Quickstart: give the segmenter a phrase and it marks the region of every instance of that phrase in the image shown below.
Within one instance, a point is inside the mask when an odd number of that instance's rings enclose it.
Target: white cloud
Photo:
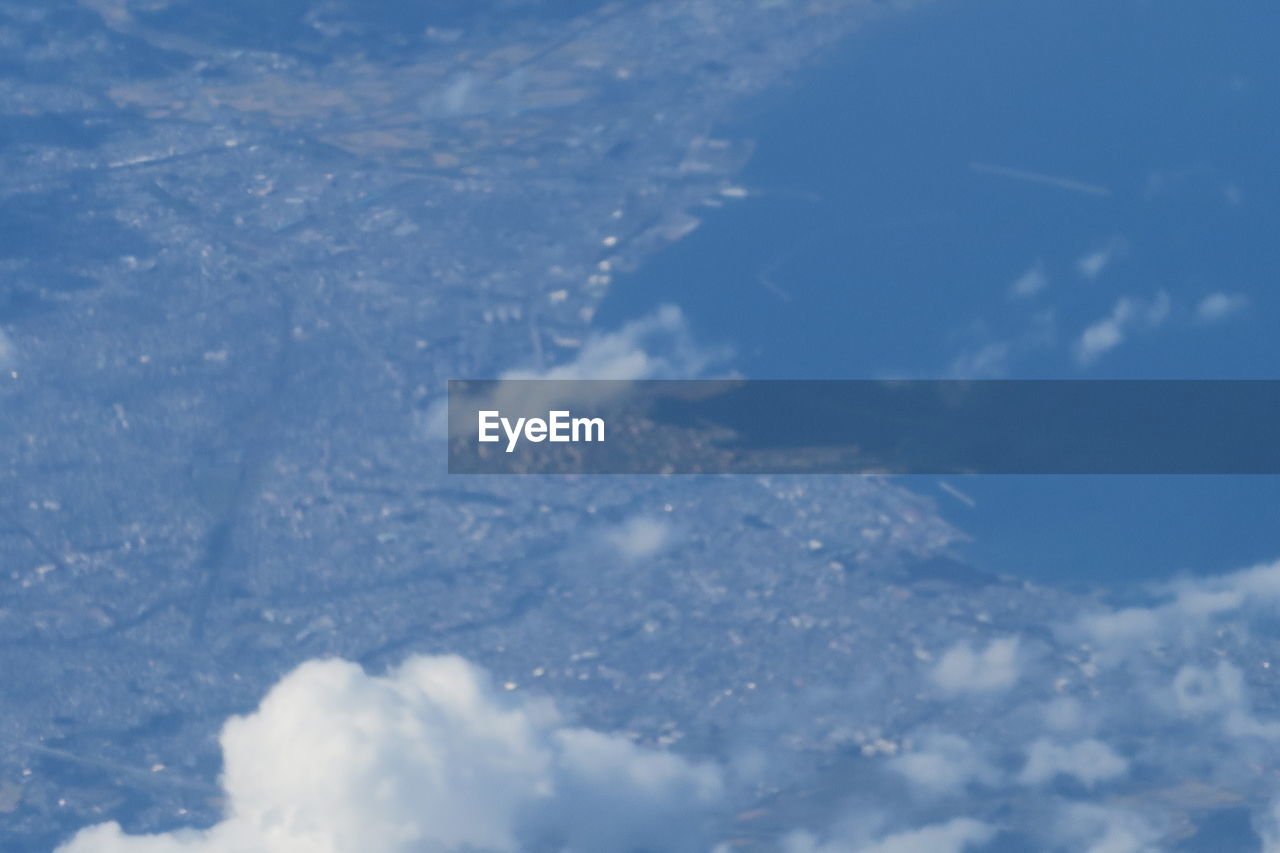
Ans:
[[[1140,306],[1139,318],[1140,322],[1151,328],[1157,327],[1163,324],[1170,314],[1172,305],[1170,297],[1166,291],[1160,290],[1152,300]]]
[[[1280,562],[1274,562],[1215,577],[1183,579],[1154,587],[1161,598],[1152,606],[1088,613],[1063,630],[1063,637],[1089,643],[1095,655],[1094,661],[1108,667],[1135,665],[1143,655],[1157,650],[1162,656],[1177,648],[1190,653],[1228,634],[1246,636],[1248,616],[1271,620],[1280,601]],[[1153,684],[1150,698],[1154,707],[1173,716],[1211,723],[1226,737],[1280,741],[1280,720],[1264,720],[1254,714],[1242,669],[1222,659],[1210,668],[1189,662],[1178,669],[1172,678],[1161,686]],[[1270,661],[1258,661],[1268,668]]]
[[[1009,293],[1012,298],[1027,298],[1040,292],[1048,286],[1049,281],[1042,264],[1038,262],[1016,279],[1011,286]]]
[[[1166,320],[1171,310],[1171,301],[1166,291],[1159,291],[1150,302],[1125,296],[1117,301],[1108,315],[1085,328],[1074,346],[1075,358],[1080,365],[1087,366],[1123,343],[1129,330],[1135,327],[1155,328]]]
[[[499,378],[506,380],[536,379],[543,380],[605,380],[684,379],[704,376],[729,358],[730,352],[724,348],[702,346],[695,342],[681,310],[674,305],[663,305],[651,314],[626,324],[616,331],[591,335],[570,361],[544,369],[522,368],[505,371]],[[500,385],[491,407],[501,410],[545,411],[570,402],[550,395],[566,389],[553,387],[537,390]],[[475,429],[475,423],[449,422],[447,400],[441,399],[434,402],[422,417],[421,430],[431,438],[444,438],[447,428],[456,436]],[[620,391],[618,386],[591,389],[598,399]],[[525,399],[532,392],[542,395],[536,400]],[[584,389],[575,389],[578,394],[587,393]]]
[[[141,837],[125,835],[115,822],[90,827],[58,849],[58,853],[441,853],[445,851],[516,851],[551,843],[564,852],[626,851],[645,844],[668,849],[697,849],[694,821],[720,801],[722,784],[718,769],[641,748],[622,738],[564,726],[550,704],[496,692],[480,670],[458,657],[416,657],[382,677],[367,675],[355,664],[335,659],[305,663],[276,684],[255,713],[227,721],[221,737],[227,807],[224,819],[212,828]]]
[[[1160,643],[1175,642],[1184,646],[1191,644],[1201,635],[1216,615],[1235,609],[1241,603],[1234,593],[1216,594],[1211,598],[1197,591],[1189,591],[1164,604],[1153,607],[1130,607],[1117,610],[1102,610],[1084,614],[1066,631],[1092,644],[1102,662],[1109,663],[1124,659],[1139,651]]]
[[[1125,647],[1142,644],[1158,636],[1163,627],[1159,612],[1152,608],[1132,607],[1114,611],[1104,611],[1082,615],[1078,623],[1084,634],[1105,648]]]
[[[1188,665],[1181,667],[1174,678],[1172,687],[1177,709],[1184,714],[1195,715],[1226,711],[1239,707],[1243,701],[1243,684],[1237,669],[1222,661],[1215,670],[1206,670],[1198,666]]]
[[[1265,563],[1220,576],[1179,582],[1171,586],[1176,594],[1176,600],[1181,608],[1187,609],[1189,602],[1204,602],[1204,594],[1212,594],[1219,603],[1213,612],[1237,608],[1251,602],[1271,604],[1280,603],[1280,561]]]
[[[1044,310],[1035,313],[1020,333],[1007,340],[987,340],[961,351],[948,366],[946,374],[948,378],[963,379],[1000,378],[1008,373],[1011,362],[1029,353],[1051,347],[1056,337],[1055,316],[1053,310]],[[985,331],[984,324],[979,323],[974,331],[980,336]]]
[[[9,368],[13,363],[15,350],[10,338],[0,329],[0,368]]]
[[[992,640],[983,651],[977,652],[965,641],[948,649],[939,660],[932,672],[933,681],[945,690],[951,692],[969,691],[982,692],[1007,689],[1016,682],[1019,674],[1019,640],[1015,637]]]
[[[1077,362],[1081,364],[1088,364],[1094,362],[1102,355],[1120,345],[1124,339],[1124,326],[1129,319],[1128,300],[1121,300],[1109,316],[1090,325],[1082,333],[1076,345],[1075,351]]]
[[[1262,842],[1262,847],[1260,853],[1280,853],[1280,799],[1273,802],[1269,810],[1258,822],[1258,833]]]
[[[671,525],[665,520],[648,516],[636,516],[619,525],[611,528],[604,533],[605,542],[625,559],[632,560],[645,558],[661,552],[669,543],[672,535]]]
[[[1160,843],[1161,833],[1136,814],[1120,808],[1081,803],[1068,805],[1059,817],[1057,835],[1061,843],[1058,849],[1091,853],[1157,853],[1164,848]]]
[[[652,314],[626,324],[615,332],[593,335],[584,344],[571,361],[544,370],[522,369],[507,371],[500,377],[504,379],[613,379],[622,380],[695,378],[725,359],[728,354],[724,349],[703,347],[694,343],[686,320],[677,305],[662,305]]]
[[[821,844],[813,835],[806,832],[794,832],[785,839],[783,847],[785,853],[959,853],[986,844],[995,836],[995,829],[986,823],[967,818],[957,818],[947,822],[889,835],[879,840],[867,841],[829,841]]]
[[[1010,342],[996,341],[985,344],[974,350],[963,352],[953,360],[947,371],[947,375],[952,378],[965,379],[1000,377],[1007,373],[1011,347]]]
[[[1246,308],[1249,303],[1248,298],[1242,294],[1229,294],[1221,292],[1216,292],[1208,295],[1201,300],[1196,309],[1196,317],[1203,322],[1212,322],[1224,319]]]
[[[1026,763],[1018,778],[1022,783],[1035,785],[1051,781],[1061,775],[1072,777],[1088,786],[1124,775],[1128,769],[1128,761],[1105,744],[1095,739],[1088,739],[1069,744],[1059,743],[1046,738],[1039,738],[1028,749]]]
[[[996,770],[977,752],[969,741],[954,734],[931,734],[922,738],[915,748],[890,760],[888,766],[908,780],[916,789],[931,795],[948,795],[960,793],[973,782],[993,784],[999,779]]]
[[[1058,732],[1066,732],[1078,729],[1085,723],[1084,711],[1079,701],[1068,697],[1059,697],[1045,703],[1042,708],[1042,720],[1047,729]]]
[[[1280,603],[1280,560],[1217,576],[1179,580],[1154,587],[1160,598],[1153,606],[1094,611],[1081,616],[1066,630],[1095,645],[1099,651],[1113,657],[1126,655],[1153,642],[1175,642],[1186,647],[1199,639],[1215,622],[1249,608],[1270,607]]]
[[[1213,670],[1191,665],[1182,666],[1173,678],[1172,691],[1177,710],[1183,714],[1194,717],[1211,716],[1220,717],[1223,731],[1231,737],[1246,737],[1272,740],[1280,737],[1280,722],[1266,722],[1258,719],[1253,712],[1241,669],[1221,660]]]
[[[1117,259],[1123,255],[1126,249],[1126,244],[1122,239],[1116,238],[1096,250],[1088,253],[1079,258],[1077,262],[1077,269],[1082,276],[1089,279],[1096,279]]]

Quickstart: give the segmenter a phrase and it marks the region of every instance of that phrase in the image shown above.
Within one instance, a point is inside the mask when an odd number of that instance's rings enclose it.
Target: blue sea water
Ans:
[[[740,369],[751,378],[1006,376],[1012,378],[1275,378],[1280,356],[1273,285],[1280,273],[1280,169],[1275,161],[1280,115],[1274,109],[1280,76],[1268,35],[1280,29],[1280,7],[1260,2],[1209,4],[1060,0],[1031,4],[1000,0],[974,4],[942,3],[863,31],[824,66],[760,102],[720,133],[757,139],[757,152],[744,177],[748,199],[707,213],[703,227],[637,273],[621,278],[600,315],[605,325],[669,301],[680,304],[701,336],[734,346]],[[948,483],[972,499],[972,505],[922,478],[911,487],[934,492],[944,513],[974,537],[969,556],[989,568],[1043,580],[1111,583],[1224,570],[1280,555],[1280,480],[1258,477],[969,478]],[[1091,358],[1080,355],[1084,329],[1121,312],[1123,341]],[[1202,304],[1216,293],[1237,309],[1214,319]],[[1018,296],[1013,284],[1030,274],[1041,289]]]

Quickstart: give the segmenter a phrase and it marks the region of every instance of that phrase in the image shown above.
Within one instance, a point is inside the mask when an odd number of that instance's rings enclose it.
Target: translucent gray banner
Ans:
[[[457,474],[752,474],[817,473],[866,474],[1280,474],[1280,381],[1035,380],[1031,381],[746,381],[485,380],[449,382],[449,472]]]

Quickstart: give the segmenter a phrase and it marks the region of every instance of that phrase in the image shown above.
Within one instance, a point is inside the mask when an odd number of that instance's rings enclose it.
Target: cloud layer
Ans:
[[[502,379],[542,379],[561,380],[606,379],[622,380],[695,378],[726,358],[727,353],[721,349],[701,346],[694,341],[683,312],[675,305],[662,305],[652,313],[622,326],[617,331],[595,334],[588,338],[572,359],[562,364],[544,369],[521,369],[503,372]]]
[[[729,350],[697,343],[681,310],[675,305],[662,305],[650,314],[625,324],[615,331],[596,333],[587,338],[572,358],[560,364],[544,368],[522,368],[504,371],[499,378],[505,380],[611,380],[688,379],[702,378],[728,360]],[[421,416],[421,432],[429,438],[443,438],[448,434],[459,435],[474,429],[474,423],[449,420],[447,401],[442,398],[435,401]],[[518,409],[530,405],[530,401],[514,396],[494,400],[492,407]],[[548,399],[535,402],[563,404],[567,401]]]
[[[1125,241],[1119,238],[1115,238],[1099,248],[1080,257],[1077,262],[1077,269],[1080,275],[1087,279],[1096,279],[1117,259],[1123,256],[1127,247]]]
[[[1130,595],[1124,608],[1087,598],[1028,623],[1025,606],[1012,615],[982,611],[958,637],[955,625],[920,624],[933,638],[914,648],[890,698],[905,712],[894,722],[872,725],[876,702],[847,702],[837,722],[858,728],[829,759],[844,770],[828,780],[835,806],[825,814],[787,807],[787,797],[760,797],[777,780],[784,756],[760,739],[750,783],[722,768],[736,767],[732,749],[708,764],[638,746],[626,737],[569,726],[549,702],[492,686],[483,671],[457,657],[416,657],[382,677],[340,660],[312,661],[284,677],[253,714],[229,720],[222,735],[226,812],[212,828],[136,838],[110,823],[85,829],[58,853],[625,853],[637,849],[718,852],[743,828],[735,813],[765,812],[784,853],[975,853],[1005,849],[1123,853],[1168,850],[1215,814],[1236,822],[1241,839],[1220,849],[1280,849],[1280,795],[1267,768],[1280,764],[1280,725],[1272,667],[1274,615],[1280,604],[1280,562],[1210,578],[1186,578]],[[610,528],[621,553],[631,543],[647,554],[656,529],[647,515],[637,515]],[[787,691],[792,721],[810,719],[794,707],[801,694]]]
[[[84,830],[57,853],[427,853],[450,850],[511,851],[542,848],[587,853],[619,853],[650,844],[665,850],[697,850],[700,818],[715,808],[724,793],[720,771],[709,765],[695,765],[673,755],[642,749],[626,739],[565,726],[551,704],[496,692],[482,671],[458,657],[414,657],[384,677],[368,675],[356,664],[334,659],[305,663],[274,686],[255,713],[229,720],[222,733],[226,817],[212,828],[141,837],[125,835],[117,824],[107,823]]]
[[[1018,654],[1019,642],[1016,637],[993,639],[984,650],[977,652],[967,643],[960,643],[946,650],[931,674],[935,683],[947,692],[987,692],[1007,689],[1017,681],[1019,670]]]
[[[1204,297],[1198,304],[1196,310],[1197,318],[1203,322],[1215,322],[1226,318],[1246,308],[1249,303],[1248,298],[1241,294],[1230,294],[1222,292],[1214,292]]]
[[[1090,365],[1124,342],[1129,332],[1137,328],[1152,329],[1163,324],[1170,312],[1170,298],[1166,292],[1160,291],[1149,301],[1125,296],[1116,302],[1108,315],[1085,328],[1075,344],[1074,353],[1077,362],[1083,366]]]
[[[957,818],[946,822],[887,835],[878,839],[863,839],[855,838],[822,842],[807,832],[795,832],[786,839],[783,853],[955,853],[978,848],[990,840],[996,833],[994,828],[985,823],[967,818]]]

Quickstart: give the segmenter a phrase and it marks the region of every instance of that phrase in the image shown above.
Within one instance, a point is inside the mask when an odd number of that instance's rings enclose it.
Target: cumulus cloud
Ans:
[[[967,739],[953,734],[932,733],[923,737],[913,749],[891,759],[888,766],[909,781],[915,789],[930,795],[951,795],[960,793],[973,783],[995,784],[999,776],[994,767],[982,757]]]
[[[1197,666],[1188,665],[1180,668],[1173,680],[1172,689],[1177,708],[1184,714],[1200,715],[1212,712],[1227,711],[1239,707],[1243,700],[1243,684],[1237,669],[1221,661],[1215,670],[1207,670]]]
[[[1055,834],[1062,843],[1060,849],[1093,853],[1158,853],[1164,848],[1160,841],[1162,833],[1138,815],[1121,808],[1082,803],[1074,803],[1065,807],[1060,814]]]
[[[671,524],[662,519],[646,516],[636,516],[604,532],[605,542],[620,555],[629,560],[641,559],[659,553],[669,544],[672,535]]]
[[[1085,717],[1083,709],[1079,701],[1068,697],[1058,697],[1044,704],[1041,709],[1042,721],[1047,729],[1057,732],[1065,732],[1078,729],[1085,723]]]
[[[1280,800],[1273,802],[1267,813],[1259,819],[1257,828],[1262,844],[1260,853],[1280,853]]]
[[[949,692],[987,692],[1007,689],[1017,681],[1019,673],[1019,640],[1015,637],[993,639],[982,652],[976,652],[968,642],[962,642],[948,649],[938,661],[931,674],[935,684]]]
[[[981,342],[960,352],[951,362],[946,371],[947,378],[962,379],[998,378],[1006,375],[1012,362],[1031,353],[1051,347],[1056,339],[1055,316],[1053,310],[1043,310],[1032,315],[1024,329],[1018,334],[1007,340],[990,340]],[[982,323],[976,331],[982,332]]]
[[[1055,603],[1063,621],[1051,627],[1056,641],[1042,644],[1038,631],[1024,633],[1005,623],[995,635],[947,646],[923,672],[937,689],[915,694],[920,714],[906,730],[876,732],[899,749],[877,753],[875,772],[905,782],[911,796],[902,796],[901,784],[866,785],[851,794],[860,809],[893,814],[896,827],[930,824],[958,814],[987,819],[979,804],[1008,803],[999,824],[1026,849],[1102,853],[1152,853],[1168,849],[1195,828],[1199,845],[1256,851],[1260,846],[1239,823],[1250,813],[1265,850],[1280,853],[1280,811],[1270,812],[1276,788],[1263,769],[1280,763],[1280,718],[1274,686],[1275,615],[1280,606],[1279,561],[1213,577],[1186,577],[1125,591],[1126,607],[1102,607],[1092,595],[1075,599],[1084,610],[1072,613]],[[859,851],[886,837],[875,825],[861,835],[847,832],[797,838],[800,851]],[[946,697],[945,708],[930,712],[930,702]]]
[[[1226,661],[1221,661],[1212,669],[1186,664],[1177,671],[1172,683],[1172,691],[1175,706],[1180,713],[1193,717],[1215,716],[1221,719],[1223,731],[1230,736],[1272,739],[1280,738],[1280,722],[1265,722],[1255,717],[1252,711],[1242,671]]]
[[[1159,635],[1163,627],[1158,608],[1131,607],[1113,611],[1109,610],[1084,614],[1077,623],[1084,634],[1107,649],[1128,648],[1141,645],[1150,641]]]
[[[730,351],[724,348],[699,345],[696,341],[681,310],[673,305],[663,305],[651,314],[626,324],[616,331],[590,335],[570,361],[543,369],[523,368],[507,370],[498,377],[503,380],[609,380],[686,379],[704,376],[729,359]],[[552,408],[573,402],[553,397],[531,401],[522,396],[532,393],[531,389],[500,386],[491,408],[524,411]],[[429,437],[444,438],[446,430],[455,435],[476,429],[474,423],[449,422],[447,400],[440,399],[429,408],[423,418],[423,430]],[[591,392],[606,398],[621,388],[597,387]],[[548,388],[537,392],[546,395],[562,389]]]
[[[1204,297],[1198,304],[1196,310],[1196,317],[1203,322],[1215,322],[1226,318],[1242,310],[1248,306],[1249,302],[1248,298],[1242,294],[1231,294],[1220,292],[1215,292]]]
[[[1114,261],[1123,256],[1126,249],[1126,244],[1122,239],[1116,238],[1099,248],[1080,257],[1077,262],[1077,268],[1081,276],[1090,279],[1097,279]]]
[[[1128,761],[1105,744],[1095,739],[1088,739],[1069,744],[1061,743],[1041,737],[1031,744],[1027,752],[1027,760],[1018,778],[1025,784],[1040,784],[1051,781],[1059,776],[1072,777],[1087,786],[1091,786],[1101,781],[1113,779],[1124,775],[1128,769]]]
[[[465,850],[474,853],[550,848],[563,851],[628,851],[639,847],[698,850],[698,821],[722,798],[721,772],[709,765],[694,765],[674,755],[643,749],[622,738],[566,726],[549,703],[495,692],[484,673],[458,657],[416,657],[384,676],[370,676],[353,663],[334,659],[305,663],[272,688],[255,713],[228,721],[221,735],[227,808],[223,821],[210,828],[142,837],[125,835],[117,823],[105,823],[82,831],[56,853],[430,853]]]
[[[1048,278],[1041,263],[1038,262],[1015,280],[1010,287],[1009,293],[1012,298],[1018,299],[1033,296],[1044,290],[1049,284]]]
[[[1075,343],[1074,352],[1077,363],[1083,366],[1089,365],[1124,342],[1129,331],[1135,328],[1154,328],[1162,324],[1167,318],[1171,308],[1170,298],[1166,292],[1160,290],[1154,298],[1148,301],[1125,296],[1117,301],[1108,315],[1085,328]]]
[[[995,836],[995,829],[988,824],[969,818],[957,818],[946,822],[888,835],[878,840],[836,840],[821,842],[808,832],[795,832],[786,838],[783,848],[786,853],[960,853],[984,845]]]
[[[1124,326],[1128,318],[1128,300],[1122,300],[1108,317],[1093,323],[1083,331],[1077,343],[1075,352],[1077,361],[1082,365],[1094,362],[1102,355],[1120,345],[1124,339]]]
[[[1181,580],[1170,584],[1168,588],[1173,592],[1175,602],[1181,609],[1193,612],[1211,614],[1237,609],[1250,603],[1269,605],[1280,603],[1280,560],[1269,563],[1263,563],[1241,570],[1218,576]]]
[[[947,375],[952,378],[984,378],[999,377],[1007,374],[1012,345],[1006,341],[994,341],[982,345],[975,349],[962,352],[952,362],[948,368]]]
[[[1157,599],[1151,606],[1096,610],[1082,614],[1066,630],[1066,634],[1089,642],[1105,653],[1112,652],[1122,656],[1155,642],[1189,645],[1205,635],[1217,621],[1249,609],[1268,608],[1280,604],[1280,560],[1217,576],[1179,580],[1152,587]]]
[[[724,349],[702,346],[695,343],[682,311],[675,305],[663,305],[651,314],[626,324],[614,332],[591,335],[571,361],[542,370],[520,369],[503,372],[502,379],[614,379],[623,380],[692,378],[702,374],[726,358],[728,354]]]

